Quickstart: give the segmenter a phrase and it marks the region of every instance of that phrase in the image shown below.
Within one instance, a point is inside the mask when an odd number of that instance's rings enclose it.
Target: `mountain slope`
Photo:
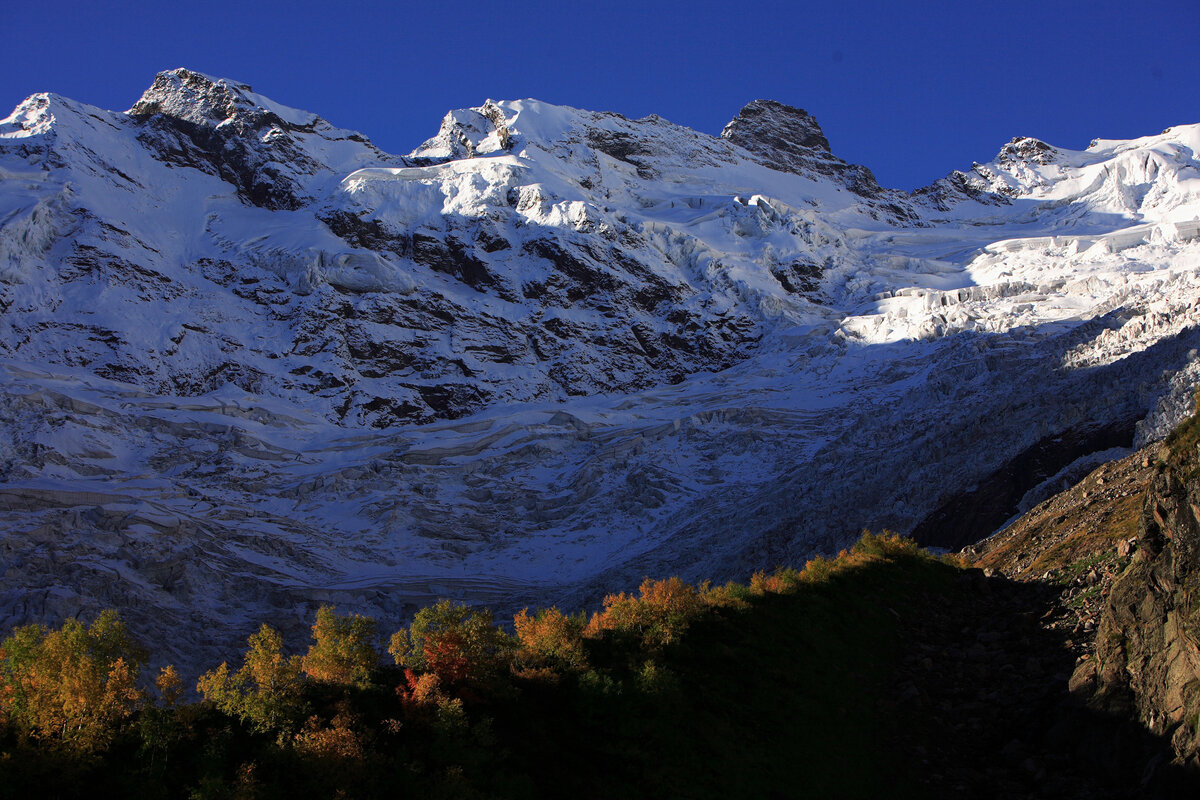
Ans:
[[[1142,729],[1169,749],[1168,759],[1191,770],[1189,787],[1195,783],[1200,754],[1195,720],[1200,709],[1200,647],[1192,598],[1196,589],[1197,511],[1197,441],[1200,436],[1200,418],[1193,416],[1180,425],[1163,443],[1152,445],[1120,460],[1102,464],[1074,486],[1042,502],[996,535],[964,551],[967,560],[992,576],[996,571],[1025,585],[1040,585],[1057,590],[1057,613],[1046,613],[1041,624],[1057,631],[1074,662],[1069,684],[1075,708],[1100,720],[1135,720]],[[1096,741],[1086,746],[1103,760],[1120,757],[1113,749],[1116,741]],[[1147,780],[1165,767],[1161,757],[1144,768]]]
[[[841,547],[863,527],[911,530],[979,487],[999,486],[995,512],[962,535],[983,536],[1082,452],[1160,437],[1188,406],[1200,339],[1198,125],[1075,152],[1017,139],[994,160],[910,195],[878,187],[869,171],[836,158],[812,116],[781,104],[755,100],[716,138],[652,117],[640,120],[522,100],[450,112],[436,135],[407,157],[382,153],[362,136],[269,100],[241,84],[180,70],[162,74],[128,113],[111,113],[53,95],[34,95],[0,124],[0,429],[0,560],[5,576],[0,622],[51,618],[111,605],[135,608],[132,622],[149,632],[176,631],[183,651],[235,641],[250,619],[290,619],[299,632],[310,604],[328,599],[391,619],[440,594],[507,607],[536,599],[579,605],[647,573],[719,578]],[[1010,474],[1035,449],[1037,473]]]

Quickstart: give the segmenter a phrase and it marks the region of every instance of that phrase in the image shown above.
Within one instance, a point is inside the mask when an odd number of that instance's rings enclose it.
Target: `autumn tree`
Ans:
[[[364,687],[368,684],[371,672],[380,662],[380,654],[377,648],[377,626],[372,618],[358,614],[338,615],[332,606],[322,606],[318,611],[312,630],[313,643],[302,661],[303,670],[309,677],[323,682]]]
[[[752,594],[759,596],[766,594],[786,594],[796,591],[804,582],[800,572],[791,568],[781,568],[770,574],[761,571],[755,572],[750,579],[749,588]]]
[[[664,580],[645,579],[639,589],[639,597],[624,593],[607,596],[604,601],[604,610],[593,615],[585,631],[589,635],[596,636],[609,630],[636,636],[648,648],[657,649],[677,641],[691,622],[705,610],[704,598],[695,588],[675,576]]]
[[[356,729],[356,720],[347,713],[342,712],[334,716],[330,724],[323,724],[319,716],[311,716],[293,739],[293,747],[304,756],[323,762],[326,768],[336,768],[340,762],[361,761],[364,756],[364,749],[360,735]]]
[[[174,708],[183,695],[184,685],[174,665],[168,665],[160,669],[160,673],[155,682],[157,688],[165,706],[169,708]]]
[[[147,704],[143,709],[138,722],[138,728],[141,739],[141,750],[149,755],[151,772],[155,771],[165,765],[170,747],[180,738],[183,731],[178,712],[178,704],[183,695],[184,684],[173,664],[162,668],[155,682],[162,704]]]
[[[409,628],[398,631],[391,638],[388,650],[398,664],[417,671],[434,674],[442,686],[485,682],[496,676],[507,660],[511,647],[511,639],[494,625],[491,611],[474,611],[467,606],[443,600],[418,612]]]
[[[538,609],[532,616],[526,608],[516,614],[513,621],[519,647],[516,655],[522,668],[550,668],[563,671],[582,671],[587,669],[587,659],[582,639],[586,621],[583,615],[565,615],[555,607],[548,609]]]
[[[304,685],[302,659],[298,656],[285,656],[282,647],[282,636],[270,626],[264,625],[247,640],[250,647],[245,656],[243,666],[233,673],[226,662],[200,677],[196,690],[226,714],[239,717],[261,732],[276,732],[283,736],[292,734],[305,717],[306,705],[301,694]]]
[[[0,716],[13,726],[40,739],[56,742],[76,752],[89,753],[105,749],[142,703],[145,695],[137,686],[137,675],[145,653],[134,643],[116,611],[104,610],[90,626],[68,618],[59,629],[49,630],[39,624],[19,627],[0,644]]]

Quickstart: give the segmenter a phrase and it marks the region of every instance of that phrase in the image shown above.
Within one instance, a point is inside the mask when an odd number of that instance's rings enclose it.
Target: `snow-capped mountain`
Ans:
[[[312,114],[281,106],[237,83],[181,70],[163,73],[127,113],[113,113],[50,94],[33,95],[0,124],[0,623],[53,618],[116,605],[146,634],[202,658],[205,647],[225,647],[260,619],[301,628],[321,601],[395,620],[442,594],[507,609],[532,600],[578,605],[650,574],[721,578],[839,548],[864,527],[917,531],[933,542],[983,535],[1055,483],[1077,458],[1162,433],[1188,406],[1200,362],[1200,124],[1130,141],[1097,140],[1083,152],[1015,138],[996,158],[910,194],[880,187],[868,169],[837,158],[812,115],[768,100],[749,103],[716,138],[654,117],[638,120],[522,99],[448,113],[436,135],[408,156],[394,156]]]

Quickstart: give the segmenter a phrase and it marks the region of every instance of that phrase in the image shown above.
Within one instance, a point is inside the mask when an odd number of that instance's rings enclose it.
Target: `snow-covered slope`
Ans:
[[[911,194],[880,188],[868,170],[837,158],[811,115],[771,101],[753,101],[716,138],[652,117],[640,120],[523,100],[450,112],[434,137],[408,156],[394,156],[312,114],[281,106],[239,84],[182,70],[162,74],[128,113],[112,113],[50,94],[31,97],[0,125],[0,623],[52,618],[115,604],[154,640],[202,655],[268,618],[298,631],[321,601],[395,620],[441,594],[507,608],[530,601],[580,604],[653,573],[720,578],[838,548],[863,527],[928,528],[965,492],[1003,482],[1016,498],[1079,454],[1133,433],[1154,437],[1190,402],[1200,343],[1200,125],[1128,142],[1098,141],[1081,153],[1017,138],[993,160]],[[1010,475],[1035,450],[1044,474]]]

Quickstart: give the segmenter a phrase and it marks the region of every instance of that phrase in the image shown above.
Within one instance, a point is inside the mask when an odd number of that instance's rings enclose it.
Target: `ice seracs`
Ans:
[[[315,605],[330,601],[389,620],[444,594],[505,609],[528,602],[582,604],[653,574],[719,579],[837,549],[865,527],[909,531],[926,524],[965,490],[1012,480],[993,496],[1020,498],[1081,451],[1159,434],[1192,401],[1200,310],[1200,125],[1074,151],[1016,138],[993,159],[911,194],[879,187],[868,170],[838,159],[811,114],[770,100],[750,102],[718,137],[650,117],[640,120],[524,99],[450,112],[433,137],[407,156],[392,155],[310,113],[282,106],[238,83],[177,69],[161,75],[128,113],[114,113],[52,95],[34,95],[0,125],[0,625],[118,606],[154,641],[171,641],[203,663],[263,618],[302,632]],[[1004,469],[1035,447],[1048,473],[1011,477]]]

